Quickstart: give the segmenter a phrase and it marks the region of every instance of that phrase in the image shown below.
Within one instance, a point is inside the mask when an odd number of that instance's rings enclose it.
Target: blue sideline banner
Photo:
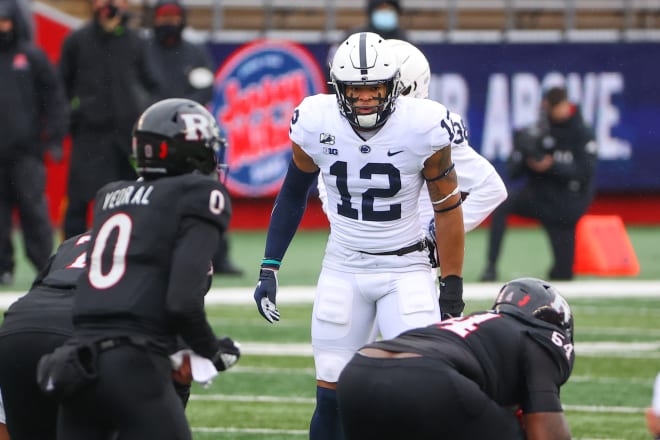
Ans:
[[[433,76],[429,96],[464,116],[468,126],[471,145],[495,164],[505,179],[504,161],[512,149],[512,130],[536,122],[542,89],[560,84],[567,86],[570,99],[581,107],[584,117],[593,127],[599,148],[599,161],[597,183],[599,191],[660,191],[660,174],[657,170],[660,157],[660,62],[654,55],[660,48],[660,43],[558,43],[526,44],[425,44],[419,46],[429,60]],[[283,122],[303,93],[324,93],[327,64],[328,44],[294,45],[273,50],[267,46],[273,42],[250,43],[252,58],[241,60],[236,54],[247,49],[236,44],[210,44],[210,50],[218,67],[213,108],[222,126],[230,133],[243,123],[243,134],[235,137],[230,167],[241,174],[231,191],[246,196],[272,195],[283,178],[288,160],[284,138],[287,134],[288,124],[282,123],[265,134],[257,128],[268,112],[273,112],[273,119]],[[253,139],[258,145],[248,142],[249,134],[255,130],[261,133]],[[239,114],[240,123],[225,115]],[[263,152],[264,157],[256,160],[255,151]],[[244,157],[240,150],[250,151],[250,158]],[[273,84],[284,86],[293,84],[291,91]],[[277,157],[277,166],[267,157]],[[244,113],[237,112],[236,105],[240,105]],[[256,50],[260,45],[265,46],[263,51]],[[250,99],[235,99],[239,96]],[[272,141],[279,145],[268,145]]]

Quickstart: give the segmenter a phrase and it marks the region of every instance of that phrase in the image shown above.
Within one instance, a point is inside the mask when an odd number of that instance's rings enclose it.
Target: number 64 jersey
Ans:
[[[499,404],[505,406],[520,405],[525,413],[562,411],[560,399],[560,386],[567,381],[572,371],[575,359],[573,341],[565,332],[555,325],[528,316],[488,311],[474,313],[465,317],[446,320],[436,324],[404,332],[392,340],[377,342],[366,346],[396,352],[411,352],[420,354],[430,362],[446,365],[475,382],[480,389]]]
[[[425,191],[422,173],[426,159],[450,144],[448,112],[444,106],[434,101],[402,97],[397,98],[396,109],[382,127],[367,139],[359,135],[339,112],[335,95],[316,95],[304,99],[294,113],[290,129],[290,138],[310,156],[319,168],[327,189],[328,205],[327,213],[331,228],[324,266],[340,270],[349,264],[352,271],[362,268],[372,272],[375,264],[384,269],[405,271],[414,266],[429,265],[427,252],[415,252],[399,257],[382,257],[369,254],[393,251],[419,242],[423,235],[418,216],[418,202],[420,190]]]
[[[181,281],[181,270],[189,272],[190,281],[181,294],[202,298],[208,288],[208,271],[211,263],[194,254],[177,266],[172,264],[175,251],[187,242],[179,239],[187,230],[200,222],[223,231],[227,228],[231,213],[229,197],[223,185],[207,176],[196,174],[186,174],[178,176],[147,180],[113,182],[103,187],[96,195],[92,236],[88,250],[87,271],[80,279],[74,305],[74,321],[76,328],[122,328],[157,337],[170,338],[166,298],[171,278],[176,270]]]

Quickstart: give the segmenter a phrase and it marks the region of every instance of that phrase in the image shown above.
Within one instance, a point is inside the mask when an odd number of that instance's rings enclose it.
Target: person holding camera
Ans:
[[[510,177],[514,179],[526,176],[528,180],[520,190],[509,192],[509,198],[494,211],[491,222],[486,268],[480,277],[481,281],[495,281],[497,277],[497,266],[508,215],[514,214],[539,220],[550,239],[554,261],[548,276],[550,280],[569,280],[573,278],[573,269],[576,225],[591,203],[594,193],[594,177],[597,159],[597,147],[592,130],[584,120],[579,108],[568,100],[566,90],[562,87],[552,87],[543,94],[541,113],[538,124],[514,132],[514,150],[507,164]]]

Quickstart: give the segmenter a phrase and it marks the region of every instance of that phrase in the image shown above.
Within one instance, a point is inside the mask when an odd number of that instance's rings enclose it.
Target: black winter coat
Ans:
[[[0,158],[4,159],[20,154],[41,155],[47,147],[61,142],[67,130],[68,122],[68,110],[62,87],[58,80],[55,70],[43,51],[29,42],[22,40],[16,42],[9,47],[0,48],[0,106],[3,110],[3,115],[0,119]]]
[[[531,154],[515,149],[509,161],[509,173],[512,178],[527,176],[527,186],[542,204],[564,215],[577,218],[585,212],[593,197],[595,187],[594,183],[597,160],[597,148],[592,129],[586,124],[578,107],[574,107],[574,111],[570,118],[561,122],[549,121],[539,134],[539,155],[552,154],[553,164],[547,172],[537,173],[526,166],[526,158]]]
[[[135,30],[122,26],[112,33],[105,32],[94,20],[70,34],[63,43],[60,65],[60,71],[68,97],[71,101],[71,131],[115,131],[120,135],[129,137],[133,126],[140,114],[155,100],[160,84],[159,74],[147,63],[145,55],[145,42]]]

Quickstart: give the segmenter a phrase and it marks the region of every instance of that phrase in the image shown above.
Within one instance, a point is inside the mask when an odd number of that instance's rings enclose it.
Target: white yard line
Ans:
[[[285,343],[281,344],[277,343],[265,343],[254,341],[239,341],[241,345],[241,354],[248,355],[284,356],[311,356],[313,355],[311,343]]]
[[[195,394],[190,395],[190,401],[211,402],[209,401],[222,402],[261,403],[285,404],[305,404],[311,407],[316,403],[314,398],[287,397],[271,396],[209,394],[205,395]],[[307,436],[309,431],[305,429],[269,429],[247,428],[225,427],[209,427],[191,426],[192,432],[207,433],[244,433],[251,434],[276,435]],[[606,414],[644,414],[645,408],[630,407],[608,406],[565,405],[563,407],[564,411],[573,411]],[[622,438],[616,438],[576,437],[576,440],[625,440]]]
[[[579,412],[600,413],[632,414],[640,414],[645,413],[646,408],[631,407],[609,406],[598,406],[576,405],[563,405],[564,411],[575,411]]]
[[[192,394],[189,400],[196,401],[210,401],[260,403],[295,404],[315,404],[315,398],[287,397],[256,395],[238,395],[216,394]],[[596,413],[636,414],[641,414],[645,412],[645,408],[637,407],[605,406],[600,405],[596,406],[582,405],[563,405],[564,411],[574,411]]]
[[[604,280],[560,282],[553,283],[566,298],[608,298],[641,297],[660,298],[660,281],[614,280]],[[214,305],[219,304],[253,304],[254,287],[241,288],[229,287],[227,288],[212,288],[206,296],[206,303]],[[314,296],[314,287],[306,286],[281,286],[277,296],[278,304],[295,303],[312,303]],[[473,299],[494,299],[499,289],[503,283],[467,283],[464,287],[464,298],[468,300]],[[5,292],[0,294],[0,309],[6,308],[25,292]]]
[[[311,367],[250,367],[242,366],[240,363],[231,369],[231,374],[253,374],[262,375],[269,374],[281,376],[289,375],[301,377],[301,375],[314,376],[316,371]],[[607,377],[583,375],[577,375],[573,374],[570,378],[570,383],[592,383],[612,385],[626,385],[653,386],[654,378],[650,377],[646,378],[614,377]]]
[[[660,353],[660,342],[613,342],[603,341],[601,342],[581,343],[577,343],[575,347],[576,353],[585,354],[596,354],[611,353],[634,352],[638,353],[645,352],[656,352]]]
[[[287,375],[292,375],[297,376],[304,375],[315,376],[315,369],[311,367],[307,368],[303,367],[298,368],[294,367],[243,367],[240,363],[236,366],[232,367],[231,374],[238,374],[242,373],[251,374],[257,374],[261,375],[266,374],[275,374],[280,376]],[[643,383],[651,385],[654,382],[650,379]]]
[[[641,297],[660,298],[660,281],[608,280],[580,281],[554,283],[567,298],[594,298],[607,297],[611,298],[632,297]],[[645,357],[660,357],[660,342],[634,343],[597,342],[576,344],[576,352],[580,355],[591,356],[601,354],[611,354],[620,356],[641,355]],[[311,345],[306,343],[296,344],[273,344],[257,342],[241,341],[243,354],[252,355],[295,356],[312,356]],[[230,305],[253,304],[253,288],[214,288],[206,295],[206,303],[212,305],[226,304]],[[283,286],[278,295],[278,304],[295,303],[309,304],[313,302],[314,287],[304,286]],[[500,287],[500,283],[474,283],[464,285],[465,299],[489,299],[494,297],[494,293]],[[24,293],[12,292],[0,293],[0,309],[5,309]]]
[[[208,427],[192,427],[192,432],[205,433],[217,433],[230,434],[234,433],[245,434],[263,434],[264,436],[271,435],[307,436],[310,432],[307,430],[297,430],[275,429],[238,428],[230,427],[223,428],[217,427],[218,428]],[[597,438],[575,437],[574,440],[626,440],[622,438]]]
[[[309,430],[302,430],[268,429],[246,428],[239,428],[227,427],[223,428],[203,427],[192,427],[192,432],[207,433],[231,433],[252,434],[275,435],[284,435],[305,436],[309,434]]]
[[[309,430],[289,430],[267,429],[241,428],[222,428],[200,427],[192,427],[192,432],[207,433],[228,433],[251,434],[276,435],[305,436],[309,434]],[[574,440],[626,440],[622,438],[598,438],[574,437]]]
[[[588,355],[592,356],[596,355],[605,354],[611,355],[617,357],[629,356],[634,353],[646,358],[647,355],[660,356],[660,342],[641,342],[637,343],[629,342],[583,342],[576,344],[575,350],[578,355]],[[242,353],[248,355],[291,356],[313,356],[311,345],[306,343],[289,343],[285,344],[273,343],[265,343],[254,341],[240,341]]]
[[[567,298],[606,298],[643,297],[660,298],[660,281],[608,280],[557,282],[552,284]],[[252,304],[254,289],[250,288],[213,288],[207,295],[206,304]],[[278,295],[278,303],[312,303],[314,296],[314,287],[304,286],[281,286]],[[475,299],[494,299],[499,289],[503,283],[467,283],[464,287],[464,296],[466,300]]]
[[[215,394],[191,394],[190,400],[201,401],[213,401],[259,403],[273,403],[296,404],[315,404],[315,398],[285,397],[258,395],[237,395]]]

